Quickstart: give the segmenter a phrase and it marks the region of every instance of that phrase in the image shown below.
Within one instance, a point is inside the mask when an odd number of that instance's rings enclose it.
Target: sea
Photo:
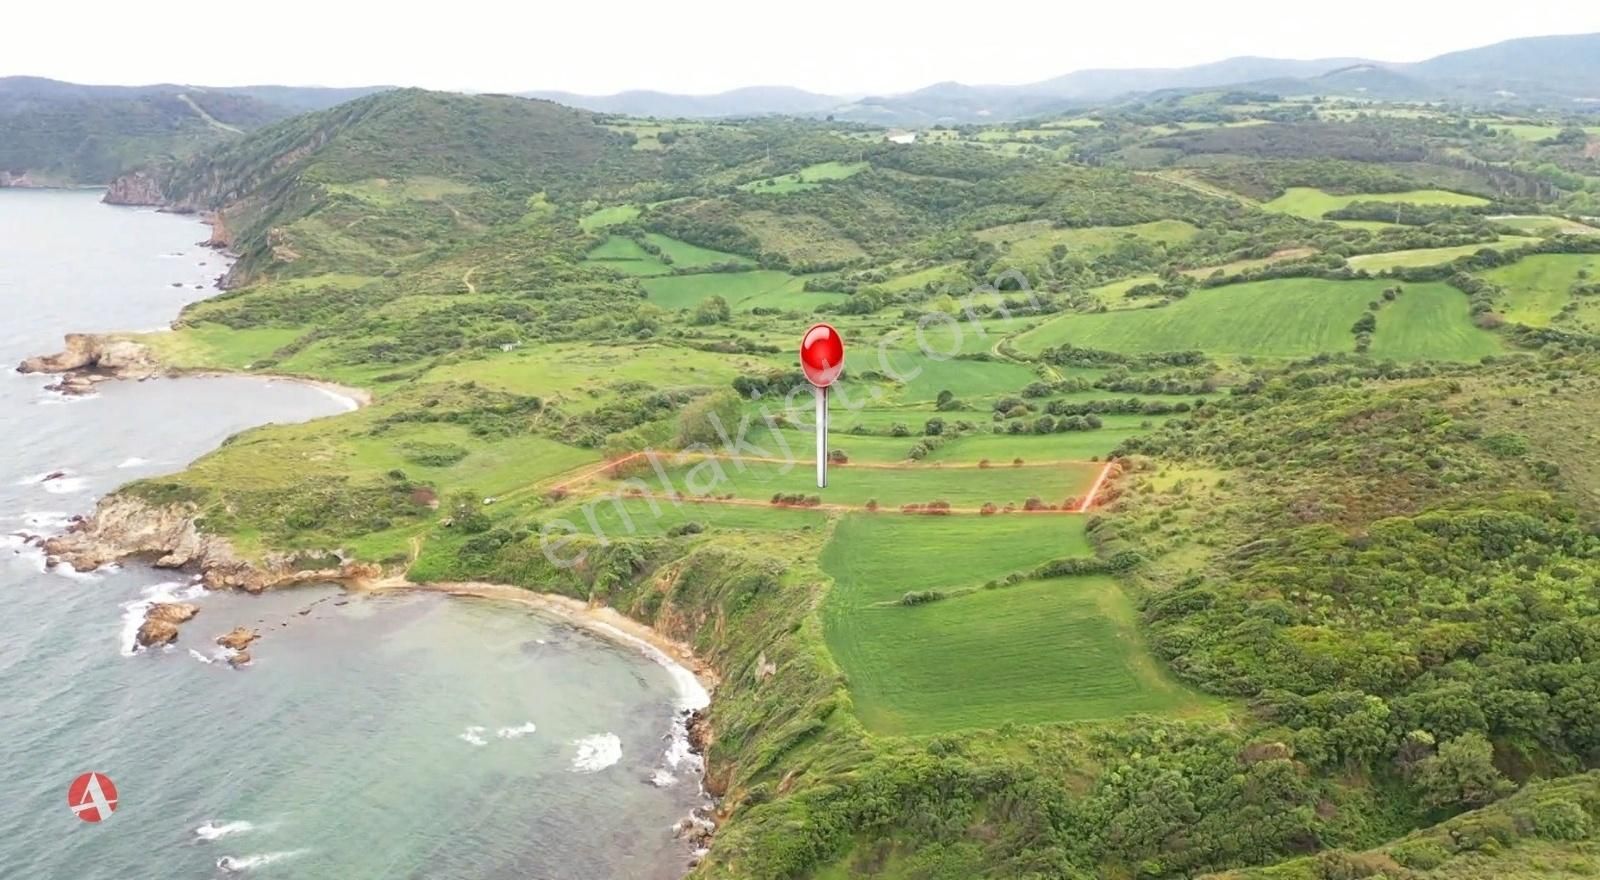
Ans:
[[[691,677],[660,655],[528,608],[424,593],[355,595],[319,585],[251,595],[203,592],[188,574],[130,563],[90,572],[48,568],[32,536],[55,534],[121,483],[177,470],[253,425],[334,417],[355,404],[319,387],[256,377],[185,378],[103,383],[91,397],[66,398],[45,389],[52,379],[12,370],[26,356],[58,351],[65,332],[151,330],[166,326],[186,303],[216,294],[223,256],[197,244],[209,233],[195,218],[101,204],[98,191],[0,190],[0,878],[435,878],[439,880],[680,878],[692,855],[672,829],[705,802],[696,758],[684,754],[679,713],[706,699]],[[172,647],[134,650],[133,636],[148,602],[186,600],[201,608]],[[111,780],[116,810],[91,823],[68,803],[73,780],[91,771]],[[231,668],[213,639],[238,625],[259,630],[249,666]]]

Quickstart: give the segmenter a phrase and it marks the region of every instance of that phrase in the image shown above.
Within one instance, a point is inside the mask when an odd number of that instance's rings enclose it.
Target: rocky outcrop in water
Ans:
[[[144,379],[163,374],[163,368],[144,345],[128,340],[94,334],[66,334],[64,350],[56,354],[31,357],[23,361],[17,368],[21,373],[67,373],[57,389],[65,391],[91,387],[93,382],[109,378]]]
[[[198,607],[190,603],[154,603],[147,609],[145,618],[136,635],[137,645],[144,647],[159,647],[176,641],[179,633],[179,625],[193,618],[199,611]]]
[[[233,651],[243,651],[259,637],[258,633],[246,627],[240,626],[216,638],[215,641],[218,645]]]
[[[207,589],[239,589],[250,592],[294,584],[326,582],[345,583],[362,582],[382,577],[381,566],[362,563],[343,563],[336,567],[300,568],[297,556],[269,556],[258,563],[241,557],[225,537],[200,533],[194,523],[199,511],[189,503],[155,504],[133,495],[117,494],[102,499],[91,516],[73,525],[66,533],[46,540],[44,548],[52,564],[67,564],[82,572],[130,557],[150,559],[156,567],[198,570]]]

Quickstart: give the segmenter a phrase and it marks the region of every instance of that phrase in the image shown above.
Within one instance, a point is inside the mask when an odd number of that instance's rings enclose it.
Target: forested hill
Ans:
[[[210,211],[225,209],[222,234],[244,257],[234,269],[240,279],[274,264],[384,271],[424,253],[438,252],[490,229],[580,198],[602,185],[615,186],[627,180],[634,160],[629,137],[598,124],[595,115],[547,102],[500,96],[471,96],[396,89],[286,120],[192,158],[158,164],[112,186],[111,199]]]
[[[182,157],[305,110],[321,108],[368,93],[374,89],[326,89],[267,86],[224,89],[180,85],[120,86],[83,85],[35,77],[0,77],[0,185],[104,185],[126,170],[152,162]]]

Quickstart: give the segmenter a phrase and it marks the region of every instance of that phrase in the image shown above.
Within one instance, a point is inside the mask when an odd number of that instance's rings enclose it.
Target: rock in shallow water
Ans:
[[[216,638],[215,642],[219,645],[234,651],[243,651],[260,636],[253,630],[240,626]]]

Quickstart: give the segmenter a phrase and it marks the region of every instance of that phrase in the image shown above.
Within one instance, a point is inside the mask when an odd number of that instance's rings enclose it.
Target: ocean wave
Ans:
[[[35,400],[35,405],[67,405],[86,401],[99,397],[98,392],[68,394],[55,391],[46,391],[43,395]]]
[[[487,742],[482,735],[487,729],[482,726],[468,726],[465,731],[458,735],[458,738],[474,746],[485,746]]]
[[[139,598],[123,603],[122,628],[120,634],[121,656],[134,656],[138,651],[137,634],[151,605],[159,603],[178,602],[198,597],[204,593],[204,586],[197,583],[185,584],[174,582],[165,582],[143,589]],[[60,565],[56,570],[71,569],[66,565]]]
[[[688,734],[689,713],[683,711],[675,721],[668,736],[668,744],[663,757],[668,767],[678,769],[686,765],[692,770],[699,771],[704,766],[701,758],[693,753]]]
[[[122,469],[132,468],[150,464],[150,460],[139,457],[129,457],[117,465],[117,468]]]
[[[218,823],[214,821],[209,821],[196,828],[194,832],[196,838],[203,841],[213,841],[228,836],[247,832],[252,830],[256,827],[250,822],[241,820]]]
[[[46,492],[54,494],[72,494],[84,491],[87,487],[87,479],[80,477],[63,477],[41,483]]]
[[[572,770],[576,772],[596,772],[616,764],[621,759],[621,742],[619,737],[611,733],[590,735],[575,741],[577,753],[572,762]]]
[[[101,572],[105,570],[114,570],[112,566],[106,566],[101,569],[94,569],[85,571],[74,568],[70,563],[62,562],[51,568],[41,548],[40,552],[41,564],[40,568],[41,572],[48,572],[55,575],[80,582],[92,582],[101,580]]]
[[[70,515],[62,512],[27,512],[20,517],[21,522],[30,528],[56,532],[64,531],[71,522]]]
[[[496,736],[502,739],[515,739],[536,732],[536,725],[531,721],[516,727],[503,727],[498,730]]]
[[[664,769],[659,768],[653,771],[649,780],[651,784],[659,788],[666,788],[675,784],[678,780],[676,776]]]
[[[304,850],[294,850],[265,853],[239,857],[225,856],[217,860],[216,865],[218,869],[227,873],[237,873],[250,870],[300,855]]]

